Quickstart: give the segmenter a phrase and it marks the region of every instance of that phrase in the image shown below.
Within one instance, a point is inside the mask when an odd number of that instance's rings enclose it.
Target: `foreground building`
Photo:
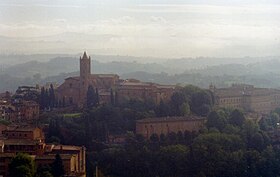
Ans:
[[[0,100],[0,118],[6,120],[15,120],[17,116],[16,112],[16,108],[10,103],[5,100]]]
[[[12,122],[27,122],[35,120],[37,120],[39,117],[40,111],[39,113],[40,108],[39,104],[33,101],[18,100],[12,101],[0,100],[0,118]]]
[[[194,131],[196,132],[203,128],[206,121],[206,119],[202,117],[192,116],[186,116],[184,117],[166,117],[150,118],[139,120],[136,123],[136,134],[139,134],[143,136],[148,139],[152,134],[156,134],[159,136],[162,134],[166,135],[172,132],[176,133],[180,132],[184,133],[186,131],[192,132]]]
[[[85,165],[85,148],[83,147],[76,146],[60,145],[46,144],[44,134],[40,128],[34,127],[7,127],[7,129],[2,131],[2,136],[0,142],[1,149],[0,154],[0,175],[5,177],[9,176],[8,171],[8,167],[11,160],[16,154],[20,152],[29,154],[34,159],[36,166],[49,165],[55,160],[55,155],[60,154],[63,164],[66,175],[67,176],[81,177],[85,176]]]
[[[267,114],[278,107],[280,107],[280,90],[276,89],[264,88],[256,88],[252,85],[240,84],[233,84],[231,87],[227,88],[216,88],[212,85],[210,85],[210,89],[213,93],[215,97],[215,102],[216,106],[221,107],[225,107],[237,109],[242,109],[247,112],[253,112],[263,114]]]
[[[145,100],[149,99],[159,104],[160,100],[168,101],[175,90],[175,86],[166,86],[153,83],[144,83],[137,80],[124,80],[120,79],[118,75],[114,74],[91,74],[91,58],[84,52],[83,56],[80,59],[80,76],[66,78],[64,83],[56,89],[56,97],[60,105],[67,106],[73,106],[84,107],[86,103],[86,100],[88,88],[90,86],[94,87],[99,96],[99,103],[109,103],[112,101],[112,97],[120,102],[122,102],[130,99],[134,99]]]

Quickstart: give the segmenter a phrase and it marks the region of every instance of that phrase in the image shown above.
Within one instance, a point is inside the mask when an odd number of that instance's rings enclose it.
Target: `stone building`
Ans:
[[[13,121],[24,121],[26,122],[38,119],[39,117],[40,112],[40,108],[39,104],[33,101],[27,101],[21,100],[23,101],[13,103],[13,104],[15,107],[16,108],[17,120],[10,120]]]
[[[121,102],[126,100],[131,99],[147,100],[148,98],[152,100],[156,103],[159,103],[161,99],[164,101],[169,100],[171,96],[175,90],[175,86],[167,86],[151,83],[145,83],[135,80],[124,80],[120,79],[118,75],[114,74],[91,74],[91,58],[84,52],[83,56],[80,59],[80,76],[66,78],[64,83],[56,89],[56,97],[59,103],[65,106],[69,106],[74,105],[79,107],[83,107],[86,102],[87,91],[89,86],[93,86],[98,92],[100,103],[111,103],[111,97],[118,97],[115,99]],[[113,96],[111,95],[113,89]]]
[[[202,127],[203,129],[206,119],[202,117],[191,116],[187,116],[185,117],[178,117],[150,118],[139,120],[136,123],[136,134],[139,134],[145,137],[145,138],[149,138],[152,134],[156,134],[159,136],[162,134],[166,135],[172,132],[176,133],[180,132],[184,133],[186,131],[192,132],[193,131],[199,131]]]
[[[15,106],[11,105],[11,103],[5,100],[0,100],[0,118],[6,120],[15,120],[17,115],[16,114],[16,110]]]
[[[216,106],[221,107],[225,107],[237,109],[242,109],[247,112],[253,112],[263,114],[267,114],[271,112],[273,110],[278,107],[280,107],[280,90],[276,89],[264,88],[256,88],[252,85],[240,84],[233,84],[231,87],[227,88],[216,88],[212,85],[211,84],[210,89],[213,93],[215,97],[215,102]]]
[[[5,138],[1,140],[4,142],[4,152],[9,153],[23,152],[32,155],[41,155],[45,152],[43,150],[45,145],[44,142],[45,142],[45,138],[43,133],[41,129],[37,128],[29,127],[13,127],[12,128],[8,128],[8,129],[3,131],[2,133],[4,137]]]
[[[117,87],[119,102],[123,102],[130,99],[133,99],[145,101],[149,100],[155,102],[153,103],[159,104],[161,100],[163,101],[167,101],[171,99],[172,94],[176,91],[176,87],[172,85],[160,85],[155,83],[141,82],[137,80],[133,79],[130,80],[126,80],[120,83]]]
[[[20,152],[29,154],[34,160],[37,167],[44,165],[51,165],[55,159],[55,155],[59,154],[61,157],[66,175],[67,176],[80,177],[84,177],[86,173],[85,154],[85,147],[74,146],[66,145],[62,145],[46,144],[44,134],[40,128],[36,127],[9,127],[2,132],[3,137],[1,137],[0,142],[1,151],[0,152],[0,176],[8,177],[8,167],[11,160],[16,154]]]
[[[21,121],[27,122],[35,120],[39,118],[40,111],[40,107],[39,104],[33,101],[25,101],[23,100],[15,102],[8,102],[4,101],[3,103],[0,99],[0,118],[13,122],[23,122]]]
[[[26,122],[38,119],[39,117],[40,112],[40,108],[39,104],[33,101],[31,101],[17,100],[12,102],[2,101],[0,99],[0,118],[4,119],[8,121],[15,122],[19,122],[24,121]]]
[[[86,101],[86,97],[88,88],[90,85],[98,89],[99,94],[101,95],[105,92],[109,92],[111,88],[113,88],[119,80],[119,76],[114,74],[91,74],[91,58],[87,56],[86,52],[85,51],[82,57],[80,57],[80,76],[74,77],[70,77],[65,79],[65,82],[56,89],[56,97],[58,100],[58,102],[63,103],[67,106],[71,105],[75,105],[81,107],[85,105]]]

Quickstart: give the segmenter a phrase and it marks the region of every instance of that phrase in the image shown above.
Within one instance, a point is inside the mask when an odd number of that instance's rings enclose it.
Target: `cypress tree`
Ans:
[[[53,86],[51,83],[49,90],[49,94],[50,104],[50,108],[53,108],[55,105],[55,95]]]
[[[93,108],[91,107],[95,106],[96,95],[95,97],[96,94],[94,89],[92,85],[91,84],[88,88],[87,93],[87,107],[89,108]]]
[[[40,101],[40,108],[43,109],[45,108],[45,88],[43,87],[41,88]]]
[[[52,173],[54,177],[60,177],[64,175],[65,173],[63,163],[60,155],[58,154],[56,154],[55,159],[51,166],[52,168]]]

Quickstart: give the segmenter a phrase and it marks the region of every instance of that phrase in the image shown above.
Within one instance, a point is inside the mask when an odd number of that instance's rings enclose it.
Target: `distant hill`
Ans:
[[[251,63],[245,60],[242,65],[242,59],[235,59],[234,61],[224,60],[213,58],[181,59],[167,60],[156,63],[155,62],[145,63],[137,61],[129,60],[129,57],[115,56],[92,56],[92,73],[114,73],[119,75],[123,78],[135,78],[143,81],[160,83],[163,84],[193,84],[204,88],[208,87],[210,83],[213,83],[220,87],[228,86],[232,83],[246,83],[253,84],[260,87],[280,87],[280,60],[276,57],[266,57],[270,60],[264,60],[264,58],[255,59],[257,62]],[[0,71],[0,92],[8,90],[14,90],[20,85],[28,85],[43,84],[47,82],[53,82],[62,83],[65,78],[71,76],[75,76],[79,74],[79,62],[78,57],[61,56],[49,60],[45,59],[44,61],[30,61],[9,66],[2,67]],[[116,59],[121,60],[122,57],[122,61],[110,61]],[[140,59],[136,57],[132,57],[132,59]]]
[[[198,73],[214,75],[225,74],[232,75],[239,74],[237,75],[250,74],[262,74],[272,72],[278,72],[278,67],[280,63],[277,57],[249,58],[250,57],[242,58],[202,58],[204,57],[197,58],[175,59],[161,60],[155,58],[141,57],[120,56],[92,55],[92,73],[111,73],[122,74],[139,71],[143,71],[151,73],[158,73],[165,72],[171,74],[179,74],[184,72],[189,73]],[[5,64],[0,65],[0,74],[7,74],[14,77],[32,77],[37,74],[40,74],[42,78],[57,75],[61,73],[67,73],[74,72],[79,70],[79,59],[78,61],[79,53],[75,56],[65,56],[61,55],[57,57],[53,58],[53,55],[12,55],[8,56],[0,55],[0,61]],[[22,63],[17,63],[19,59]],[[14,62],[18,64],[9,64]],[[4,62],[2,61],[9,61],[10,62]],[[158,62],[153,61],[158,60]]]
[[[65,73],[77,71],[79,70],[79,61],[77,58],[69,57],[58,57],[46,62],[32,61],[3,68],[0,72],[0,74],[7,74],[14,77],[32,77],[37,74],[40,74],[42,78],[57,75],[61,73]],[[152,63],[146,63],[146,64],[135,62],[120,61],[116,61],[104,63],[96,60],[92,60],[92,73],[113,73],[120,74],[132,72],[137,71],[144,71],[153,73],[155,72],[159,72],[167,70],[167,68],[160,64]]]

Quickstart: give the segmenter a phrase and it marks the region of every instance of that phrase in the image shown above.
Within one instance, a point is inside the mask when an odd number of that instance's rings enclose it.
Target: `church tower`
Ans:
[[[86,52],[84,52],[82,57],[80,57],[80,96],[81,100],[79,101],[83,102],[81,104],[85,103],[86,99],[86,96],[90,80],[91,72],[91,58],[87,56]]]
[[[90,56],[88,57],[86,53],[85,51],[82,57],[80,57],[80,77],[83,79],[90,77],[91,73],[91,60]]]

